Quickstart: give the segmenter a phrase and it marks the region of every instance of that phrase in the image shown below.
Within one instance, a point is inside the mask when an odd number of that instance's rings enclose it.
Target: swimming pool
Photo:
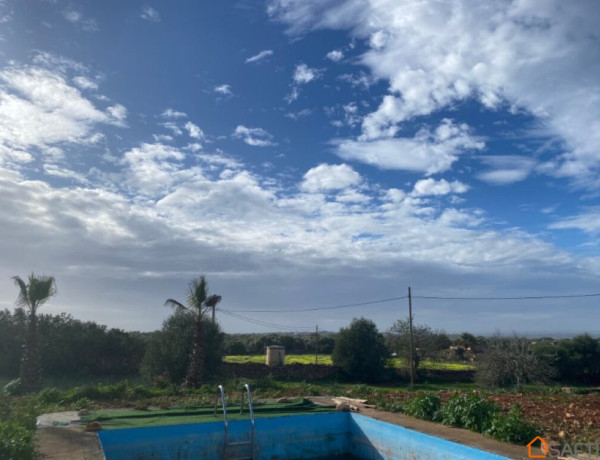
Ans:
[[[427,460],[464,459],[499,460],[507,458],[498,455],[410,430],[354,413],[344,412],[327,413],[256,419],[255,424],[254,459],[317,459],[350,457],[371,460]],[[98,436],[107,460],[144,459],[190,459],[221,460],[224,437],[223,421],[193,424],[99,431]],[[249,439],[250,422],[245,420],[229,421],[229,437],[231,442],[243,443]],[[240,444],[241,452],[230,452],[232,459],[248,455],[248,445]]]

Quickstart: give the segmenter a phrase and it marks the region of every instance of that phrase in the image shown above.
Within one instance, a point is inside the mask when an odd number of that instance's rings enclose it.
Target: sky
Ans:
[[[339,330],[356,317],[370,317],[382,331],[408,314],[407,289],[412,288],[415,322],[451,332],[600,333],[600,277],[600,3],[595,0],[345,0],[233,0],[225,2],[167,1],[0,0],[0,308],[12,309],[18,293],[11,276],[54,275],[59,293],[42,309],[127,330],[154,331],[171,312],[163,304],[168,297],[185,301],[188,281],[204,274],[211,292],[223,296],[217,316],[225,332]],[[575,295],[587,297],[514,299]]]

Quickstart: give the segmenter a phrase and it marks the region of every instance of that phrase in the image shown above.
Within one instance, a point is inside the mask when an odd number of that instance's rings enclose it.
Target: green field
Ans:
[[[453,371],[474,370],[474,365],[470,363],[448,362],[425,360],[420,363],[420,368],[432,370],[449,370]],[[265,355],[233,355],[224,357],[224,362],[237,363],[265,363]],[[285,364],[292,364],[297,363],[304,364],[315,364],[315,355],[296,355],[292,354],[285,356]],[[332,365],[331,355],[318,355],[318,364],[327,365]],[[403,359],[394,358],[391,360],[393,367],[398,368],[405,367]]]

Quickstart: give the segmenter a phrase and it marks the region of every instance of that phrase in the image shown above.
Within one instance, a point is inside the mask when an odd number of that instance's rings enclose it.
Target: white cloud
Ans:
[[[198,126],[191,122],[187,122],[184,127],[188,132],[189,136],[195,139],[202,139],[204,138],[204,134],[203,132]]]
[[[537,161],[529,157],[517,156],[486,156],[481,158],[482,162],[492,169],[477,174],[476,178],[494,185],[505,185],[525,180],[532,172]]]
[[[594,236],[600,234],[600,207],[594,207],[585,212],[575,216],[568,217],[549,225],[549,229],[561,229],[559,230],[574,229],[579,230]]]
[[[93,126],[101,123],[123,126],[126,115],[126,108],[118,103],[103,111],[95,107],[93,103],[84,97],[77,88],[68,84],[62,72],[39,67],[15,65],[0,70],[0,143],[6,147],[19,150],[35,147],[41,148],[62,142],[79,143],[88,143]]]
[[[594,179],[600,172],[600,97],[600,59],[597,35],[600,4],[594,0],[584,0],[568,7],[560,0],[536,0],[472,2],[468,0],[457,0],[440,4],[424,1],[399,0],[394,2],[351,0],[344,2],[306,2],[302,0],[273,0],[267,9],[272,17],[287,24],[289,33],[297,34],[316,29],[343,29],[369,44],[370,48],[361,57],[361,62],[369,68],[374,77],[389,82],[389,92],[378,109],[364,120],[363,135],[371,139],[395,134],[399,123],[439,111],[471,98],[492,110],[502,110],[509,105],[535,116],[553,134],[564,140],[564,152],[556,157],[550,174],[573,178],[590,187],[599,187],[600,183]],[[497,181],[517,180],[519,176],[515,171],[495,173],[488,177]]]
[[[174,135],[178,136],[183,134],[183,132],[177,123],[176,123],[172,121],[168,121],[168,122],[161,123],[162,126],[170,130]]]
[[[297,65],[293,76],[293,82],[298,85],[305,84],[317,79],[322,75],[323,71],[319,69],[308,67],[306,64],[302,63]]]
[[[234,131],[233,137],[243,140],[246,144],[253,146],[257,146],[261,147],[278,145],[272,141],[273,137],[270,133],[265,130],[261,128],[249,128],[243,125],[238,125]]]
[[[298,99],[299,95],[299,86],[307,84],[322,77],[324,72],[322,69],[312,68],[308,67],[306,64],[302,63],[296,66],[293,77],[293,81],[291,91],[284,99],[289,104]]]
[[[343,59],[344,55],[342,51],[338,50],[332,50],[326,54],[326,58],[334,62],[338,62]]]
[[[68,22],[75,23],[79,22],[82,18],[82,13],[79,11],[70,9],[68,10],[63,11],[63,16]]]
[[[168,108],[162,112],[161,117],[166,118],[172,119],[181,118],[186,118],[187,114],[183,112],[179,111],[177,111],[171,108]]]
[[[129,175],[127,181],[128,185],[135,187],[136,191],[144,195],[153,196],[160,194],[164,194],[175,181],[175,173],[180,169],[179,162],[185,158],[185,154],[173,147],[162,144],[142,144],[141,146],[132,149],[124,154],[124,161],[129,170]]]
[[[161,21],[161,17],[158,11],[153,8],[149,6],[144,6],[140,15],[141,19],[147,20],[151,22],[159,22]]]
[[[106,109],[107,111],[115,121],[118,124],[122,124],[125,120],[127,117],[127,108],[120,104],[115,104],[117,105],[111,106]]]
[[[80,10],[70,8],[63,11],[63,15],[64,19],[71,23],[80,27],[85,31],[90,32],[95,32],[99,30],[99,28],[96,20],[92,18],[85,18],[83,14]]]
[[[227,84],[223,84],[214,87],[214,91],[219,94],[226,96],[230,96],[233,95],[231,88],[231,86]]]
[[[315,192],[344,189],[351,186],[359,184],[361,180],[360,174],[355,171],[349,166],[345,164],[336,165],[322,164],[311,169],[304,175],[304,179],[301,185],[302,189],[309,192]]]
[[[273,50],[268,49],[270,50],[263,50],[249,58],[245,60],[245,63],[253,63],[261,61],[273,55]]]
[[[57,177],[65,179],[70,179],[83,184],[87,184],[89,182],[86,177],[82,174],[67,168],[61,167],[55,164],[49,163],[44,165],[43,169],[46,175]]]
[[[290,118],[294,120],[297,120],[304,117],[308,116],[313,113],[311,109],[303,109],[297,112],[289,112],[285,114],[285,117]]]
[[[461,154],[470,150],[481,150],[485,144],[473,137],[470,133],[469,127],[464,124],[458,125],[446,119],[433,131],[423,128],[412,138],[388,138],[373,140],[345,140],[336,142],[336,152],[342,159],[359,161],[376,166],[383,169],[394,169],[421,172],[428,174],[434,174],[448,170]]]
[[[90,90],[94,90],[98,89],[98,84],[91,80],[83,76],[78,76],[73,78],[73,82],[80,88],[85,90],[90,89]]]
[[[455,181],[449,182],[444,179],[436,180],[432,178],[428,178],[417,181],[414,186],[413,195],[418,196],[429,196],[433,195],[436,196],[452,194],[461,194],[466,192],[469,190],[469,186],[459,181]]]

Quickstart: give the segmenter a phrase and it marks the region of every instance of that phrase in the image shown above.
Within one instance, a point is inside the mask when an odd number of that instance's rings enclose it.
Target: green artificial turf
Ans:
[[[216,417],[214,413],[214,407],[200,407],[193,408],[154,409],[144,410],[125,409],[121,410],[99,410],[82,417],[82,422],[87,423],[93,421],[99,421],[103,430],[183,424],[223,421],[222,407],[218,407]],[[324,406],[315,404],[303,398],[296,398],[284,403],[263,403],[255,404],[254,409],[255,418],[288,416],[327,412],[335,410],[335,406]],[[228,409],[228,420],[250,419],[247,407],[244,408],[244,413],[240,415],[240,405],[230,405]]]

